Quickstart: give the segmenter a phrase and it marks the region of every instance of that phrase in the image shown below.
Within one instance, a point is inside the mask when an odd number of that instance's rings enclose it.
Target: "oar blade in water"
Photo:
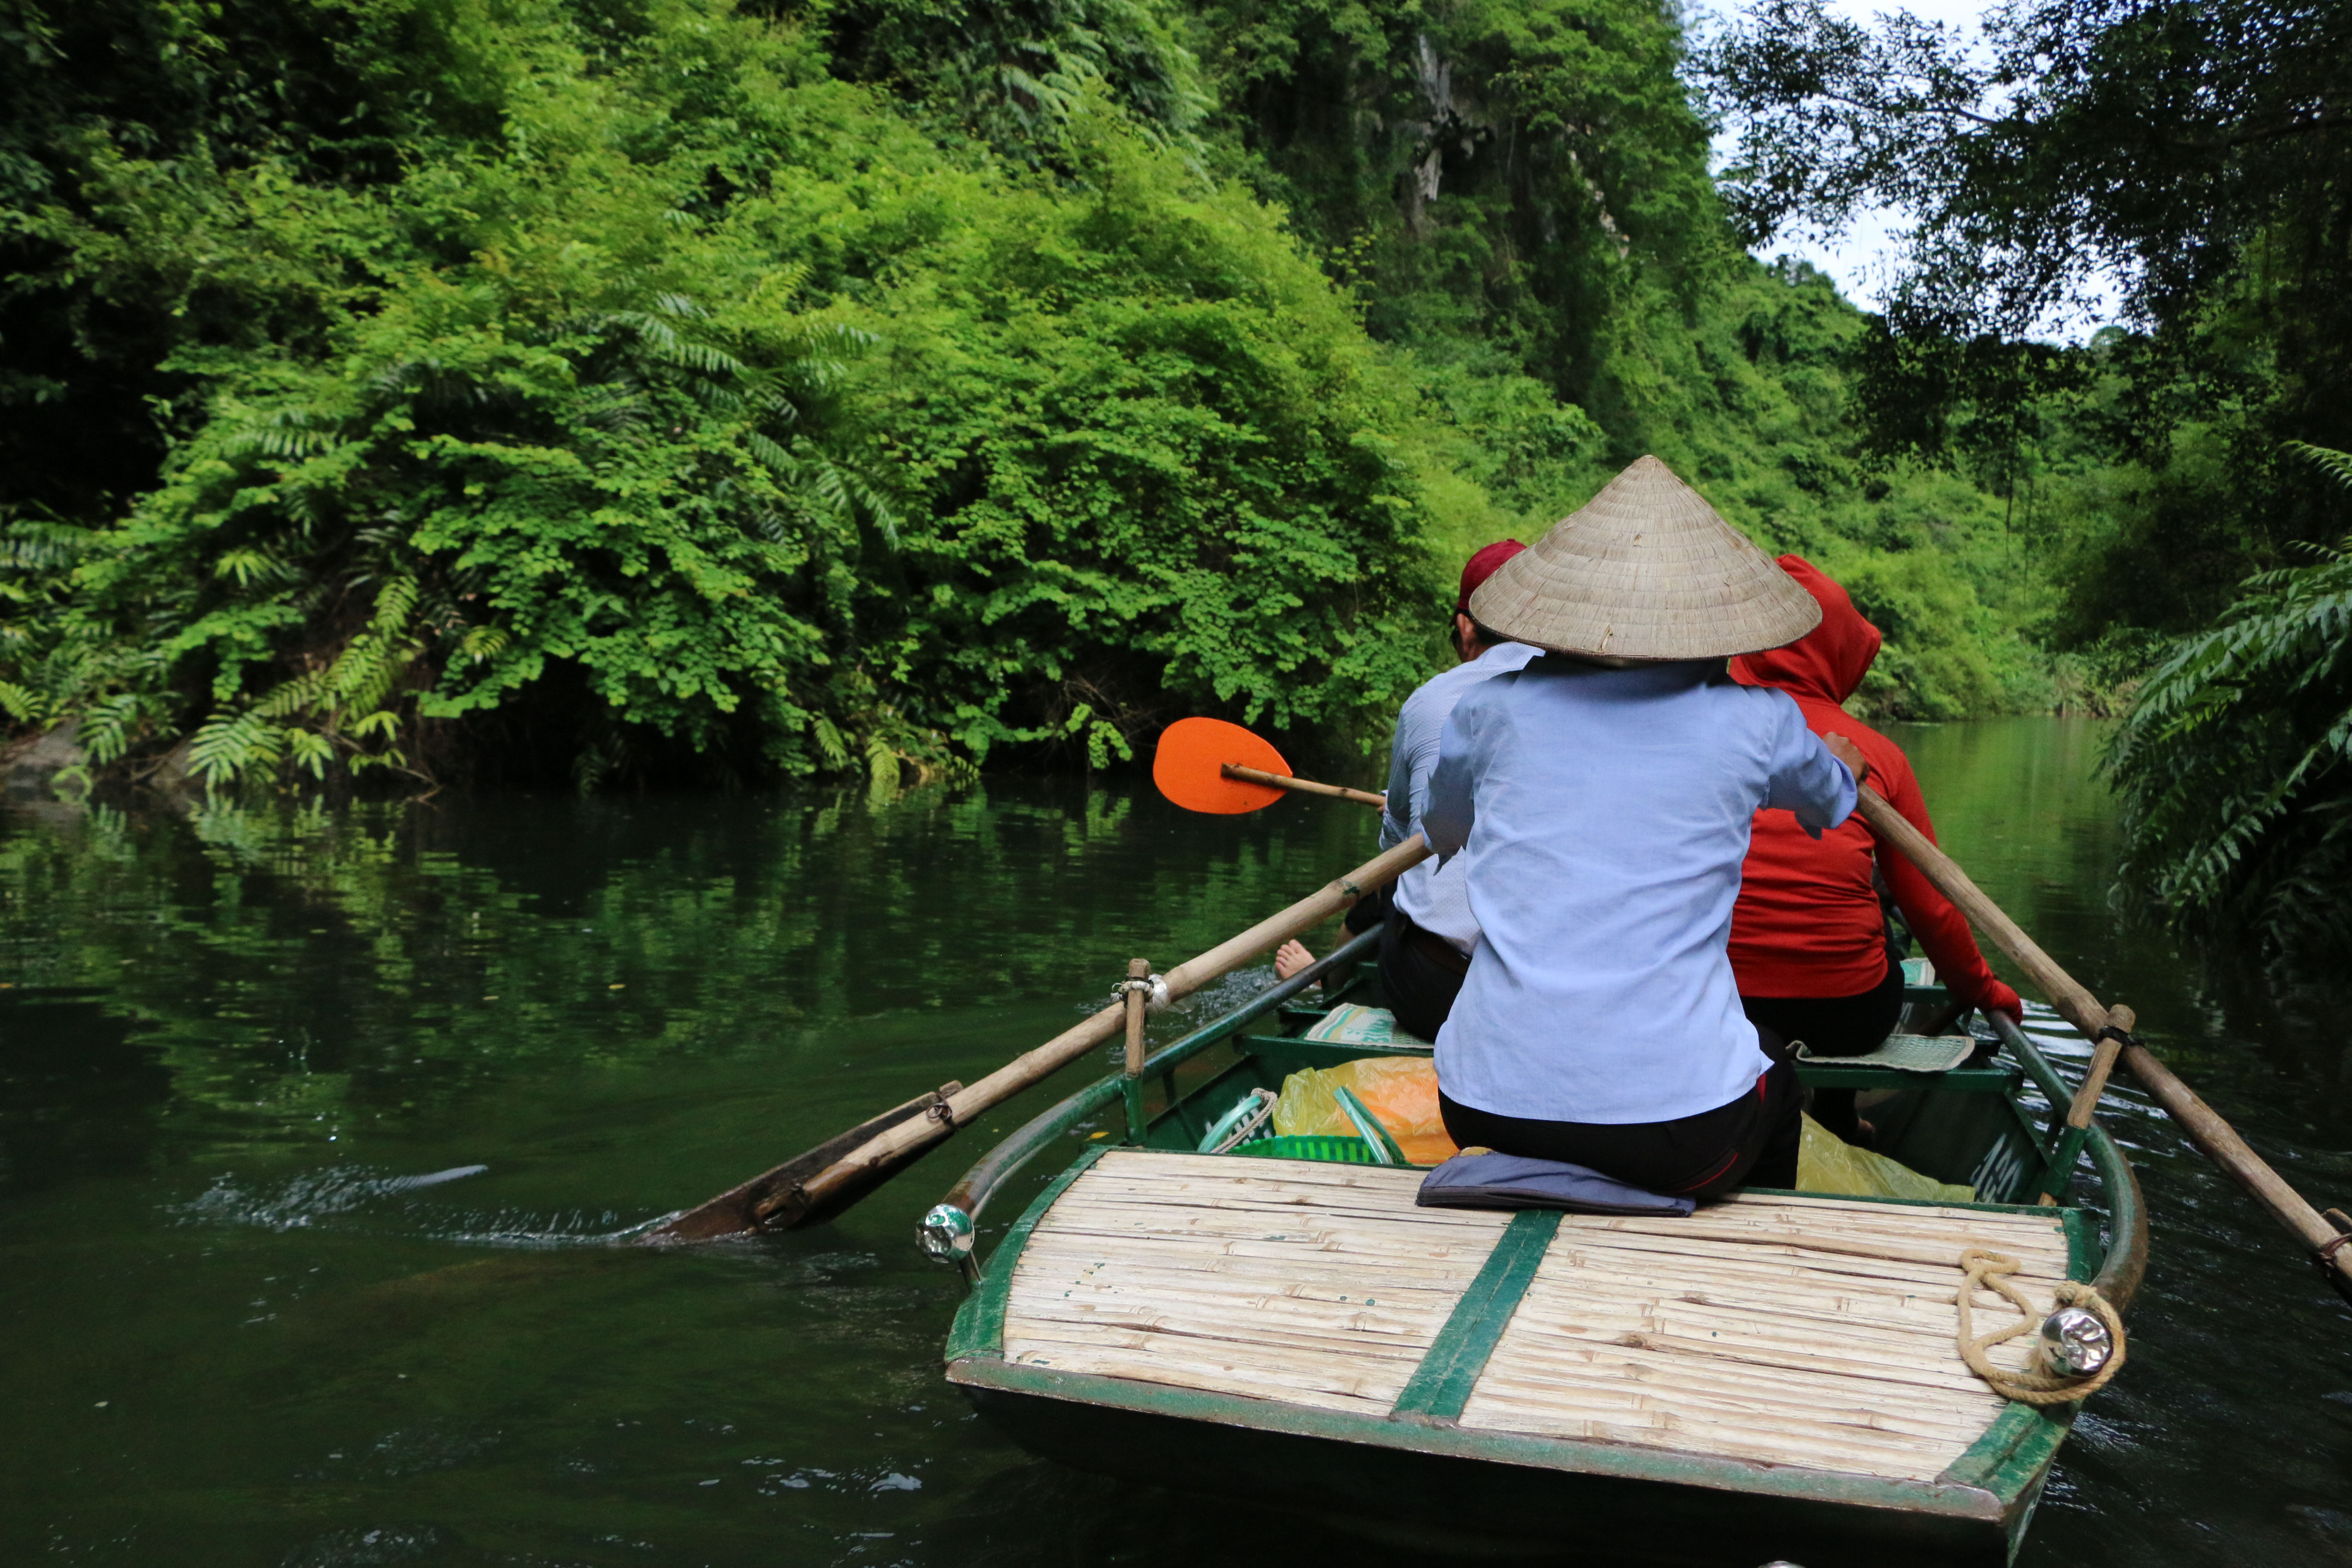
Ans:
[[[833,1194],[819,1206],[807,1207],[792,1200],[799,1184],[882,1132],[929,1110],[962,1088],[960,1082],[950,1082],[895,1107],[808,1150],[788,1161],[632,1239],[640,1244],[657,1245],[693,1242],[801,1228],[834,1217],[928,1150],[918,1148],[897,1164],[874,1168],[867,1182],[852,1191]]]

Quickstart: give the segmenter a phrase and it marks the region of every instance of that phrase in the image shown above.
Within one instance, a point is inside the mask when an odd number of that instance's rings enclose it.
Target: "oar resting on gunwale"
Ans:
[[[950,1084],[904,1103],[724,1194],[631,1238],[638,1244],[661,1245],[799,1228],[839,1214],[984,1110],[1036,1083],[1114,1037],[1140,1009],[1140,996],[1122,986],[1120,1000],[967,1087]],[[1431,854],[1417,834],[1296,903],[1155,979],[1147,980],[1155,1005],[1182,997],[1342,911]]]

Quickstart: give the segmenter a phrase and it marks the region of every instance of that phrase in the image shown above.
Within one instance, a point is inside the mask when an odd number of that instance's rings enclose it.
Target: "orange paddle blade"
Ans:
[[[1228,778],[1221,773],[1223,764],[1234,763],[1289,777],[1289,766],[1271,744],[1242,726],[1208,718],[1195,717],[1179,721],[1161,733],[1153,764],[1153,781],[1165,797],[1184,809],[1205,814],[1242,814],[1255,811],[1283,798],[1286,792],[1275,787]]]

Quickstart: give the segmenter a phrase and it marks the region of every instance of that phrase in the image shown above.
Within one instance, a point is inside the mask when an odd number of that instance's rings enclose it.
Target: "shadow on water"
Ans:
[[[921,1088],[978,1074],[1095,1007],[1134,953],[1165,967],[1361,858],[1364,818],[1303,802],[1245,819],[1184,818],[1148,795],[994,784],[895,804],[681,796],[589,803],[499,797],[332,814],[39,812],[0,816],[0,1307],[12,1339],[0,1368],[0,1562],[125,1564],[1276,1563],[1341,1553],[1366,1565],[1640,1558],[1639,1542],[1563,1539],[1559,1554],[1361,1532],[1313,1509],[1279,1512],[1099,1480],[1032,1460],[981,1428],[938,1378],[938,1352],[961,1289],[908,1245],[914,1219],[974,1156],[1077,1079],[1024,1096],[831,1226],[768,1241],[662,1253],[607,1244]],[[2352,1323],[2278,1235],[2125,1085],[2115,1115],[2155,1210],[2156,1248],[2126,1374],[2092,1406],[2057,1469],[2024,1558],[2031,1564],[2352,1563]],[[2352,1197],[2343,1049],[2324,996],[2279,999],[2197,965],[2108,895],[2116,847],[2088,724],[2017,721],[1905,731],[1948,847],[2100,994],[2133,1003],[2157,1046],[2317,1202]],[[1170,1036],[1265,980],[1256,973],[1153,1026]],[[2085,1054],[2046,1014],[2033,1025],[2063,1061]]]

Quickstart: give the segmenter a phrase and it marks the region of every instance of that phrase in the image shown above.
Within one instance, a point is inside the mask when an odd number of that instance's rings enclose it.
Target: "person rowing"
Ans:
[[[1726,950],[1752,820],[1759,808],[1787,809],[1809,833],[1837,828],[1853,809],[1869,762],[1842,735],[1817,735],[1788,692],[1732,681],[1727,658],[1794,643],[1822,617],[1815,600],[1654,457],[1643,457],[1476,590],[1468,613],[1478,623],[1546,654],[1463,695],[1444,730],[1422,826],[1452,875],[1456,859],[1481,935],[1458,998],[1435,1043],[1441,1114],[1457,1144],[1577,1164],[1656,1193],[1710,1198],[1738,1184],[1794,1185],[1801,1094],[1786,1044],[1743,1013]]]
[[[1463,984],[1479,934],[1460,876],[1426,860],[1400,876],[1388,898],[1361,900],[1349,912],[1346,928],[1354,934],[1381,923],[1378,967],[1391,1013],[1402,1029],[1423,1039],[1435,1039]],[[1507,639],[1478,623],[1470,613],[1470,597],[1496,571],[1527,546],[1507,539],[1476,551],[1463,569],[1450,637],[1459,663],[1417,688],[1402,707],[1393,739],[1380,845],[1392,848],[1418,831],[1444,724],[1462,696],[1484,680],[1521,668],[1542,650]],[[1277,951],[1275,961],[1277,977],[1286,979],[1312,962],[1310,951],[1295,939]]]
[[[1727,949],[1744,1009],[1749,1020],[1820,1056],[1852,1056],[1874,1050],[1894,1030],[1905,1001],[1901,950],[1891,942],[1873,870],[1883,879],[1909,932],[1922,944],[1948,991],[1958,1003],[2023,1020],[2018,994],[1990,973],[1964,918],[1902,854],[1887,852],[1860,816],[1820,836],[1808,834],[1790,812],[1770,808],[1756,814]],[[1898,744],[1843,712],[1841,705],[1857,689],[1882,647],[1881,634],[1855,607],[1845,589],[1797,555],[1780,556],[1779,566],[1819,604],[1822,617],[1816,629],[1784,647],[1734,658],[1728,668],[1733,680],[1788,692],[1817,735],[1838,730],[1869,759],[1874,788],[1933,842],[1934,830],[1918,782]],[[1854,1090],[1818,1089],[1811,1111],[1822,1127],[1848,1142],[1869,1142],[1870,1128],[1856,1114]]]

